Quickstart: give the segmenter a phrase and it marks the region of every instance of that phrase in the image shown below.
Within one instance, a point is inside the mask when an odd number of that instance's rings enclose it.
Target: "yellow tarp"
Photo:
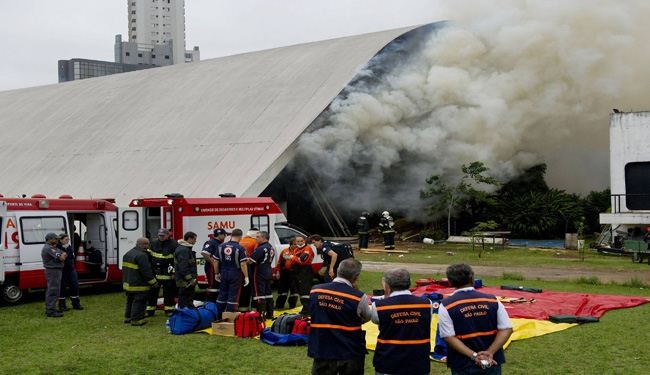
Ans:
[[[504,347],[507,347],[513,341],[526,339],[564,330],[578,325],[577,324],[563,323],[555,323],[545,320],[524,319],[512,318],[513,328],[513,334]],[[375,350],[378,333],[378,326],[370,321],[362,326],[366,333],[366,345],[369,350]],[[431,331],[431,351],[433,352],[435,341],[438,319],[438,315],[434,314],[432,318]],[[273,312],[275,317],[287,313],[295,314],[300,312],[301,307],[297,307],[293,309]],[[212,334],[212,329],[208,328],[197,332],[202,332]],[[267,327],[271,327],[274,320],[266,320]]]

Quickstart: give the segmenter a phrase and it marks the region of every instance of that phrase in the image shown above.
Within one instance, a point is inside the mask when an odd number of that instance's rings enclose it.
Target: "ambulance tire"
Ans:
[[[22,300],[25,295],[24,291],[14,284],[10,282],[5,282],[2,286],[2,300],[8,304],[15,304]]]

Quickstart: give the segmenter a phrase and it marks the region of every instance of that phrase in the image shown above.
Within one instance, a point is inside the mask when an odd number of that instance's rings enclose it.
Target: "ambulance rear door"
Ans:
[[[4,258],[5,252],[2,250],[7,248],[5,241],[9,241],[4,237],[7,237],[4,228],[5,223],[7,214],[6,202],[0,200],[0,284],[4,283],[5,277],[5,273]]]
[[[145,236],[145,226],[144,211],[142,207],[126,207],[124,208],[118,208],[118,249],[117,253],[119,269],[122,269],[122,256],[131,249],[135,247],[137,239]]]

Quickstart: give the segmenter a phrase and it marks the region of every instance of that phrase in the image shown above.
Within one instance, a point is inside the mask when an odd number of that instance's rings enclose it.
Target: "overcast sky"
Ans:
[[[186,48],[199,45],[202,59],[307,42],[426,23],[444,18],[436,0],[186,0]],[[114,34],[121,34],[127,39],[127,0],[0,0],[0,91],[56,83],[58,79],[56,62],[60,59],[81,58],[114,61]]]

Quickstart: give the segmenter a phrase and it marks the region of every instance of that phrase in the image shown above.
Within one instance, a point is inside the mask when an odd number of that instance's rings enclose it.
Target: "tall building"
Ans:
[[[128,0],[128,11],[129,43],[137,44],[139,50],[152,50],[157,46],[166,46],[171,50],[171,54],[166,53],[162,56],[169,56],[168,60],[175,64],[196,61],[200,59],[199,47],[195,47],[191,50],[186,50],[185,31],[185,0]],[[131,63],[132,59],[126,58],[122,61],[115,60],[118,62]],[[157,57],[160,52],[154,53]]]
[[[123,41],[121,34],[115,35],[114,54],[114,62],[83,59],[58,60],[59,82],[64,82],[157,67],[189,62],[195,62],[200,60],[200,49],[197,45],[191,50],[185,50],[185,0],[128,0],[128,41]]]

